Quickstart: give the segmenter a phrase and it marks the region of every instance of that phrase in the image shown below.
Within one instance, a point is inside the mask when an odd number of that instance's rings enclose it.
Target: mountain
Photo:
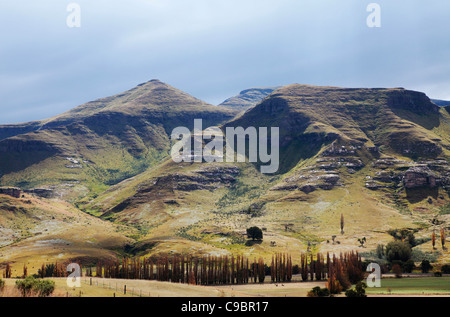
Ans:
[[[450,144],[450,114],[447,107],[439,107],[423,93],[399,88],[384,89],[325,87],[295,84],[284,86],[272,91],[258,103],[244,112],[231,106],[211,106],[159,81],[150,81],[124,93],[92,102],[50,119],[26,124],[0,126],[5,138],[0,141],[1,183],[7,186],[21,186],[29,190],[24,197],[7,198],[0,194],[0,224],[5,224],[8,243],[0,251],[12,261],[23,261],[22,253],[32,256],[32,248],[44,243],[54,259],[56,251],[64,247],[64,258],[97,256],[104,258],[115,256],[155,256],[163,254],[241,254],[270,259],[274,252],[290,252],[296,260],[303,251],[338,252],[358,249],[369,257],[378,245],[392,241],[392,232],[399,230],[414,232],[417,242],[414,252],[417,261],[429,257],[438,257],[441,262],[450,260],[449,250],[443,250],[438,256],[427,242],[433,230],[449,226]],[[218,124],[225,131],[227,127],[280,127],[280,168],[276,174],[261,174],[259,162],[174,163],[167,155],[172,143],[168,135],[176,125],[192,127],[194,118],[204,118],[204,127]],[[247,241],[246,228],[257,226],[263,230],[264,238],[261,242]],[[88,241],[75,233],[84,225],[89,235]],[[367,241],[363,248],[357,240],[364,237]],[[340,229],[341,217],[345,219],[344,231]],[[66,201],[39,197],[63,197]]]
[[[354,89],[331,87],[320,87],[294,84],[280,88],[240,118],[226,124],[225,126],[240,126],[247,127],[276,126],[280,128],[283,163],[283,171],[289,170],[302,158],[317,154],[321,147],[334,141],[347,145],[356,146],[367,152],[380,150],[384,153],[408,157],[412,159],[427,158],[436,158],[449,148],[449,140],[447,132],[446,111],[433,104],[425,94],[401,89]]]
[[[370,89],[325,87],[294,84],[279,88],[241,116],[226,123],[221,127],[280,127],[280,171],[274,175],[261,174],[257,164],[245,163],[175,163],[169,159],[151,169],[115,185],[81,207],[85,211],[115,223],[127,224],[141,228],[142,236],[134,246],[141,256],[173,253],[190,254],[217,254],[238,253],[268,257],[275,252],[291,251],[294,257],[309,248],[324,252],[335,252],[359,248],[358,238],[366,237],[368,250],[373,250],[378,244],[390,242],[392,230],[405,229],[415,231],[417,237],[426,241],[437,224],[447,226],[450,220],[446,212],[450,200],[448,190],[450,176],[449,157],[450,115],[445,108],[437,107],[424,93],[400,89]],[[257,226],[263,229],[265,239],[260,243],[249,243],[245,237],[246,228]],[[428,244],[418,243],[417,252],[431,252]],[[340,233],[341,214],[345,219],[345,233]],[[443,259],[450,256],[446,251]]]
[[[151,80],[123,93],[89,102],[62,114],[46,120],[20,124],[0,126],[0,184],[30,189],[41,187],[54,191],[56,196],[78,197],[104,190],[108,186],[139,173],[158,162],[168,155],[170,144],[169,136],[173,128],[181,125],[192,129],[194,119],[203,119],[205,125],[214,125],[222,123],[234,117],[237,111],[210,105],[183,92],[157,80]]]
[[[450,105],[450,101],[442,100],[435,99],[431,99],[432,102],[439,106],[448,106]]]
[[[247,110],[260,102],[267,96],[279,87],[268,87],[264,88],[252,88],[241,91],[238,95],[232,97],[227,99],[218,106],[234,108],[243,111]]]

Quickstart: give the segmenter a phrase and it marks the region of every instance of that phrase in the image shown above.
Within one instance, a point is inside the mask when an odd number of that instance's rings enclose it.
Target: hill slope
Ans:
[[[116,225],[85,214],[64,201],[43,199],[26,194],[21,198],[15,198],[0,194],[0,267],[4,267],[5,262],[13,265],[13,276],[21,276],[23,266],[27,265],[30,272],[34,274],[42,264],[78,260],[83,264],[93,264],[99,259],[105,260],[115,258],[118,252],[134,241],[131,237],[136,231],[124,226]]]
[[[65,113],[46,120],[25,124],[0,126],[0,171],[0,184],[28,189],[42,186],[54,191],[56,196],[77,197],[104,189],[108,186],[139,173],[166,157],[170,148],[169,136],[173,128],[180,126],[192,128],[194,119],[199,118],[204,120],[205,125],[216,125],[230,119],[238,112],[210,105],[157,80],[152,80],[123,93],[87,103]]]

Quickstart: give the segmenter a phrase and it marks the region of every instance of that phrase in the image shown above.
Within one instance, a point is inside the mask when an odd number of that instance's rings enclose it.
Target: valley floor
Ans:
[[[54,297],[187,297],[191,298],[200,297],[306,297],[308,292],[316,286],[325,287],[325,282],[300,282],[296,281],[289,283],[273,283],[237,285],[215,286],[199,286],[175,283],[141,280],[105,279],[83,277],[81,287],[68,287],[66,278],[52,278],[56,285]],[[382,288],[369,288],[365,291],[369,297],[391,296],[396,297],[450,297],[450,276],[441,277],[387,278],[382,279]],[[3,296],[18,296],[14,287],[16,279],[6,279],[6,289]],[[344,293],[337,296],[344,297]],[[126,294],[123,292],[126,285]]]

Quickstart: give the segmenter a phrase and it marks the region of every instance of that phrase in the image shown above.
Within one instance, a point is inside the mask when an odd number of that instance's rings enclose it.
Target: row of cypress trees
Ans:
[[[248,259],[243,256],[218,256],[188,257],[175,255],[171,257],[165,256],[157,258],[155,262],[149,258],[140,259],[136,258],[131,260],[125,257],[121,265],[117,259],[115,262],[97,263],[95,275],[99,277],[112,278],[137,279],[145,279],[163,281],[170,281],[176,283],[189,283],[198,285],[231,284],[243,284],[248,283],[251,278],[255,281],[263,282],[265,277],[264,263],[262,259],[256,260],[251,265]],[[92,277],[93,271],[88,269],[87,275]]]
[[[288,282],[292,280],[293,270],[292,257],[288,254],[278,253],[272,256],[271,267],[267,266],[262,258],[254,259],[252,263],[244,256],[213,256],[209,255],[200,257],[184,256],[162,256],[155,259],[149,258],[123,258],[121,262],[117,259],[112,261],[98,262],[95,268],[95,276],[107,278],[128,279],[142,279],[201,285],[215,285],[257,283],[264,283],[266,274],[270,274],[272,282]],[[312,280],[323,280],[328,279],[327,287],[333,292],[341,291],[363,279],[364,275],[361,258],[358,253],[352,252],[342,253],[338,256],[327,253],[326,257],[319,253],[315,255],[311,254],[301,254],[299,272],[303,281]],[[69,273],[63,268],[67,267],[62,263],[42,265],[38,273],[39,277],[66,277]],[[11,268],[8,263],[3,276],[7,278],[11,276]],[[93,268],[87,266],[85,276],[94,276]]]

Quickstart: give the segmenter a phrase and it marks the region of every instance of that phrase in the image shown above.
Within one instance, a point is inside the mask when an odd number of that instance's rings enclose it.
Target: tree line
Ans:
[[[327,253],[325,257],[320,253],[314,254],[301,254],[300,265],[293,265],[291,254],[283,253],[277,253],[272,256],[271,265],[267,265],[262,258],[251,260],[247,257],[241,255],[221,256],[206,255],[198,257],[178,255],[168,256],[162,256],[155,258],[127,258],[96,262],[95,266],[85,267],[84,276],[93,277],[120,279],[141,279],[200,285],[223,285],[257,283],[264,283],[268,275],[273,283],[292,281],[293,274],[299,274],[303,281],[312,280],[328,280],[328,288],[333,292],[349,288],[353,284],[363,279],[364,273],[361,258],[357,252],[347,252],[338,256]],[[50,277],[67,277],[70,273],[64,268],[68,267],[63,263],[42,264],[36,276],[41,278]],[[8,263],[6,272],[7,277],[11,277],[11,269]],[[27,269],[24,265],[24,278],[27,273]]]

